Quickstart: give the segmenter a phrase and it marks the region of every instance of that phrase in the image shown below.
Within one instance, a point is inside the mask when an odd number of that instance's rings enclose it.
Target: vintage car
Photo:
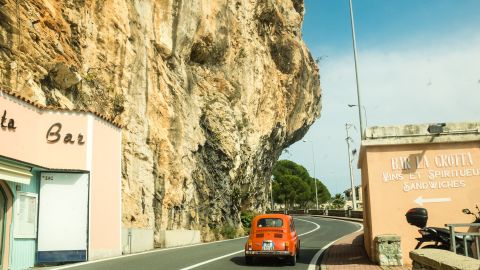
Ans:
[[[295,227],[293,219],[291,216],[282,214],[262,214],[254,217],[251,223],[251,228],[248,240],[245,245],[245,261],[247,265],[252,264],[255,257],[271,257],[286,258],[291,265],[295,265],[300,252],[300,242]]]

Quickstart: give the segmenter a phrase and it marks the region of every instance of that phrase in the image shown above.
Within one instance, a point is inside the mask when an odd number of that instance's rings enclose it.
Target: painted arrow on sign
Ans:
[[[423,206],[424,203],[433,203],[446,202],[450,202],[451,200],[451,198],[435,198],[425,199],[421,196],[416,199],[413,201],[417,204],[421,206]]]

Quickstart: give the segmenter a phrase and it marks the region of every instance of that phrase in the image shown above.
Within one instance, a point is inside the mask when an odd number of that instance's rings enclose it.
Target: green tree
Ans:
[[[293,208],[297,206],[301,208],[306,208],[310,205],[314,205],[315,201],[315,181],[304,167],[289,160],[280,160],[275,165],[272,173],[274,177],[273,184],[273,192],[274,202],[284,204],[286,208]],[[324,203],[330,199],[330,193],[323,183],[317,179],[317,184],[319,203]]]
[[[322,204],[327,202],[331,199],[331,195],[329,191],[325,185],[319,180],[317,182],[318,196],[319,204]]]
[[[345,199],[343,195],[339,193],[338,193],[331,199],[331,203],[335,210],[336,209],[340,209],[344,207],[346,203]]]

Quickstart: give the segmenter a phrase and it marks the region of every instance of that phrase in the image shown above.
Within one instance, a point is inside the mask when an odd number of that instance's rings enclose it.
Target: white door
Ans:
[[[85,261],[87,259],[88,223],[88,186],[89,175],[84,173],[41,173],[40,185],[39,208],[38,243],[38,250],[37,259],[38,263]]]

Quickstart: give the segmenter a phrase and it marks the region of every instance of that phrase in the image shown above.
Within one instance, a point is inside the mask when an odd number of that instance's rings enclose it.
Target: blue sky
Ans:
[[[402,43],[429,43],[433,45],[438,38],[445,38],[456,32],[473,31],[480,21],[480,1],[474,0],[353,0],[354,13],[357,39],[362,42],[357,42],[358,50],[366,49],[402,46]],[[351,38],[348,0],[306,0],[306,13],[303,30],[304,39],[312,50],[319,51],[323,49],[324,53],[351,50]],[[435,37],[434,41],[429,39]]]
[[[375,126],[446,122],[480,121],[480,0],[353,0],[359,65],[360,87],[363,105],[367,116],[368,126]],[[280,159],[290,159],[306,167],[312,176],[315,166],[315,176],[327,185],[332,194],[341,192],[350,186],[345,127],[345,123],[352,123],[358,131],[358,109],[346,106],[357,103],[348,0],[305,0],[306,13],[303,28],[303,37],[315,58],[320,58],[320,71],[323,99],[321,116],[310,129],[304,138],[307,142],[297,142],[286,150]],[[351,128],[354,149],[359,147],[359,132]],[[360,185],[359,170],[355,171],[355,183]]]

